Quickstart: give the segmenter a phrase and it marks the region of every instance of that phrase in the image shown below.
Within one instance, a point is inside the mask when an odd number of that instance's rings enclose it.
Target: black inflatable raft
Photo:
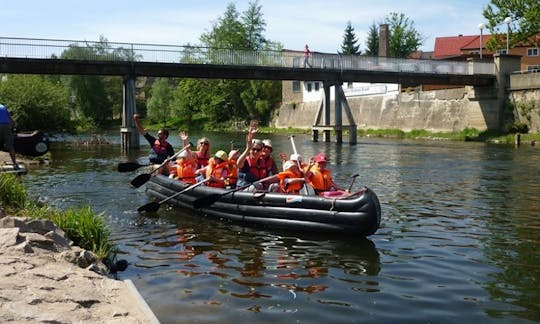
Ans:
[[[368,236],[373,234],[379,229],[381,218],[381,209],[377,195],[370,189],[365,187],[349,195],[327,198],[321,196],[289,195],[282,193],[234,191],[209,187],[201,185],[169,199],[173,195],[189,187],[190,185],[162,175],[156,175],[151,178],[146,185],[146,191],[149,196],[161,201],[165,199],[169,203],[182,208],[198,211],[200,214],[248,224],[253,224],[296,231],[310,231],[355,234],[359,236]],[[218,197],[212,200],[206,205],[200,205],[201,201],[209,202],[208,197]]]

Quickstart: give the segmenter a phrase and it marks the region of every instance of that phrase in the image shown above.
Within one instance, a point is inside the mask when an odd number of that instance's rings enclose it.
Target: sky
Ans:
[[[95,0],[91,1],[71,0],[0,0],[1,20],[0,37],[44,38],[51,39],[97,41],[102,35],[110,42],[162,44],[173,45],[198,45],[200,36],[211,30],[214,24],[224,13],[228,4],[233,3],[239,13],[247,10],[250,0],[223,1],[213,0]],[[346,25],[349,20],[359,41],[361,51],[365,50],[368,28],[374,23],[378,24],[391,12],[403,13],[413,23],[413,27],[421,34],[424,40],[420,50],[433,52],[435,37],[479,34],[478,24],[487,22],[482,15],[483,9],[489,4],[490,0],[387,0],[381,1],[349,0],[259,0],[266,25],[265,38],[283,43],[285,49],[302,50],[307,43],[312,51],[334,53],[340,50]]]

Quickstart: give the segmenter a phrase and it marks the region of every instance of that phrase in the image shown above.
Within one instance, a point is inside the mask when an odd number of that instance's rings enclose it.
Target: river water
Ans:
[[[119,274],[119,279],[131,279],[162,323],[216,322],[225,323],[249,322],[268,323],[284,322],[325,323],[357,322],[389,323],[393,322],[430,323],[474,322],[481,323],[532,323],[540,321],[540,149],[528,146],[517,148],[511,146],[440,141],[413,141],[360,138],[358,145],[312,142],[308,135],[297,135],[294,140],[300,154],[307,157],[321,151],[329,156],[330,166],[337,181],[348,187],[351,174],[360,174],[354,186],[367,185],[377,193],[382,205],[382,224],[377,233],[367,238],[284,232],[233,224],[162,206],[156,215],[139,215],[135,210],[149,201],[142,187],[134,190],[128,183],[145,168],[132,173],[117,173],[118,162],[133,161],[145,162],[146,147],[127,156],[121,156],[118,135],[108,135],[107,139],[114,144],[96,147],[55,142],[52,146],[53,163],[32,170],[23,180],[30,194],[57,207],[77,206],[84,202],[105,215],[122,253],[119,257],[131,263],[127,270]],[[243,134],[210,133],[214,150],[243,146]],[[286,135],[271,135],[276,154],[282,151],[291,153],[291,143]],[[172,136],[171,141],[178,149],[179,139]]]

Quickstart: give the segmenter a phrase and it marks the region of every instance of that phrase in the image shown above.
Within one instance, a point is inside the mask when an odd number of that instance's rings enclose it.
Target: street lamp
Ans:
[[[506,17],[503,22],[507,24],[507,36],[506,51],[507,56],[509,53],[509,40],[510,24],[512,21],[513,20],[509,17]]]
[[[481,22],[478,26],[478,27],[480,30],[480,46],[479,48],[480,60],[482,60],[482,55],[483,43],[482,38],[483,34],[483,30],[485,27],[486,26],[482,23]]]

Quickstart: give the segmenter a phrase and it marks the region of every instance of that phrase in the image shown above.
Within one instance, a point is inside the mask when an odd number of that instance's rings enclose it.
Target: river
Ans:
[[[130,264],[126,271],[119,274],[119,279],[131,279],[162,323],[218,322],[223,323],[251,322],[264,323],[340,323],[344,322],[381,323],[401,322],[452,323],[458,322],[497,323],[533,323],[540,320],[540,149],[529,146],[515,147],[480,143],[359,138],[358,145],[312,142],[308,135],[296,135],[294,140],[301,155],[308,157],[320,151],[328,155],[335,180],[348,186],[351,174],[360,174],[354,186],[367,185],[377,193],[382,207],[382,224],[376,234],[366,238],[276,231],[233,224],[162,206],[156,215],[139,215],[135,210],[149,201],[142,187],[134,190],[128,183],[145,168],[132,173],[118,173],[115,168],[119,162],[134,161],[145,162],[146,146],[128,156],[121,156],[118,135],[105,136],[112,144],[95,147],[54,142],[52,146],[53,163],[33,169],[22,179],[31,195],[58,207],[80,206],[84,202],[105,215],[121,254]],[[242,134],[211,133],[212,151],[244,146]],[[272,135],[275,156],[282,151],[292,153],[291,143],[286,135]],[[180,147],[179,139],[171,135],[171,141],[176,148]],[[197,133],[189,139],[196,144]]]

